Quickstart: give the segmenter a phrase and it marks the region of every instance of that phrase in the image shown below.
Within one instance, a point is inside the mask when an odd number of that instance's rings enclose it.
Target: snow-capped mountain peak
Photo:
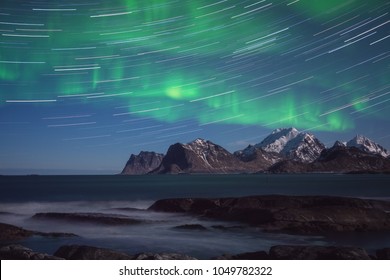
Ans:
[[[291,127],[289,128],[280,128],[273,130],[273,132],[271,134],[285,133],[284,134],[292,133],[296,134],[300,132],[296,129],[297,128]]]
[[[300,132],[294,128],[282,128],[275,130],[259,144],[249,146],[243,150],[237,151],[233,154],[222,147],[210,141],[199,138],[186,144],[178,143],[171,145],[165,155],[143,151],[138,155],[131,156],[121,174],[175,173],[250,173],[266,171],[275,172],[390,172],[390,152],[366,137],[358,135],[347,143],[336,141],[332,148],[327,149],[312,133]]]
[[[191,150],[203,152],[208,150],[212,147],[216,145],[215,144],[209,141],[205,140],[201,138],[198,138],[193,141],[186,144],[182,144],[184,148],[190,149]]]
[[[259,144],[255,145],[255,147],[260,148],[261,148],[266,151],[280,153],[284,148],[287,144],[290,141],[296,137],[299,133],[298,129],[292,128],[280,128],[275,130]]]
[[[275,130],[259,144],[255,145],[256,148],[260,148],[268,152],[272,152],[280,154],[290,159],[303,162],[311,162],[318,158],[322,151],[325,147],[313,134],[301,132],[294,128],[281,128]]]
[[[198,138],[193,141],[187,144],[190,145],[196,145],[203,146],[207,145],[207,143],[208,141],[204,139],[200,138]]]
[[[218,161],[218,157],[223,155],[224,156],[232,156],[229,152],[220,146],[213,143],[213,142],[199,138],[198,138],[193,141],[189,143],[186,144],[182,144],[183,148],[187,149],[187,150],[191,151],[204,161],[208,166],[212,163],[209,161]]]
[[[334,143],[333,147],[336,147],[343,148],[347,146],[347,143],[346,142],[342,142],[338,140]]]
[[[357,135],[357,136],[348,142],[347,141],[347,146],[350,147],[354,147],[358,148],[363,151],[374,154],[376,154],[380,155],[384,157],[388,157],[390,156],[390,152],[385,149],[385,148],[366,137],[362,135]]]

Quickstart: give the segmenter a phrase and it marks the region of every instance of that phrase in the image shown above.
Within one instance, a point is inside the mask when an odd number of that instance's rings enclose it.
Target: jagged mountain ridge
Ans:
[[[249,145],[246,149],[234,152],[234,156],[235,156],[239,159],[249,172],[254,172],[258,171],[265,170],[274,164],[284,159],[284,157],[274,152],[267,152],[260,148],[256,148],[254,145]]]
[[[121,173],[121,174],[126,175],[139,175],[146,174],[150,172],[159,167],[163,159],[164,155],[158,153],[146,151],[142,151],[137,155],[131,154],[130,158],[123,169]]]
[[[361,135],[358,135],[352,139],[345,144],[349,147],[355,147],[363,151],[374,154],[378,154],[384,157],[388,157],[390,156],[390,152],[385,149],[385,148],[366,137]]]
[[[255,145],[256,148],[260,148],[268,152],[274,152],[279,154],[287,158],[295,161],[304,162],[311,162],[317,159],[321,153],[325,149],[325,145],[318,140],[314,135],[309,133],[301,132],[294,128],[283,128],[275,130],[267,137],[260,143]]]
[[[318,159],[311,163],[295,162],[288,160],[282,161],[272,166],[268,171],[274,173],[303,173],[314,172],[318,173],[327,172],[350,173],[390,173],[390,158],[381,156],[380,154],[370,153],[362,150],[356,147],[349,147],[337,141],[333,147],[323,150],[323,151]]]
[[[221,173],[244,172],[245,170],[241,165],[239,159],[222,147],[211,142],[199,138],[188,144],[177,143],[170,146],[165,157],[163,159],[160,166],[151,173]]]
[[[165,156],[159,154],[158,159],[151,160],[148,156],[157,153],[149,152],[141,152],[139,156],[132,155],[121,174],[143,174],[150,173],[155,174],[170,173],[174,174],[181,173],[241,173],[272,172],[356,172],[370,171],[378,172],[390,170],[390,158],[386,149],[366,137],[358,136],[346,143],[337,141],[333,147],[328,150],[313,134],[300,132],[294,128],[281,128],[274,131],[259,144],[249,146],[243,150],[231,153],[222,147],[209,141],[199,138],[187,144],[177,143],[170,146]]]

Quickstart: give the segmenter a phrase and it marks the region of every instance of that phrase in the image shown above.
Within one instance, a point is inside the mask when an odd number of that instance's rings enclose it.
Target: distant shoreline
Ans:
[[[176,173],[154,174],[123,174],[119,173],[113,174],[0,174],[0,177],[35,177],[42,176],[40,177],[69,176],[109,176],[138,177],[161,176],[216,176],[242,176],[240,175],[249,176],[256,176],[271,175],[269,176],[278,175],[390,175],[390,172],[384,172],[366,171],[368,172],[360,171],[353,172],[301,172],[303,173],[295,172],[283,172],[277,173],[269,172],[247,173]]]

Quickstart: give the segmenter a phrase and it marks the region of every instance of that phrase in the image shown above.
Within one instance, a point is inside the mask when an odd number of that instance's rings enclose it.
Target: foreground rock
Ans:
[[[237,255],[225,254],[221,256],[214,258],[217,260],[269,260],[270,258],[267,252],[263,251],[258,251],[254,252],[250,252],[238,254]]]
[[[269,254],[270,259],[275,260],[367,260],[371,259],[365,250],[360,248],[350,247],[321,246],[296,246],[280,245],[271,247]]]
[[[390,260],[390,248],[385,248],[383,249],[377,250],[376,255],[377,259],[382,260]]]
[[[24,239],[32,236],[35,235],[47,237],[54,237],[52,238],[61,237],[76,237],[77,235],[70,233],[49,232],[49,233],[28,230],[15,226],[3,223],[0,223],[0,241],[14,241]]]
[[[286,245],[278,245],[270,248],[269,252],[261,251],[243,253],[235,255],[225,254],[214,259],[219,260],[367,260],[371,259],[370,257],[364,249],[353,247],[329,246],[308,246]],[[385,249],[377,251],[383,253]]]
[[[195,260],[197,259],[187,255],[175,253],[141,253],[134,255],[129,255],[125,253],[109,249],[80,245],[69,245],[60,247],[54,254],[54,256],[43,253],[39,253],[20,245],[7,245],[0,248],[0,259],[5,260],[59,260],[63,259],[70,260]],[[213,258],[219,260],[367,260],[371,259],[364,249],[353,247],[317,246],[277,245],[270,248],[269,252],[262,251],[248,252],[234,255],[228,254]],[[372,257],[376,259],[388,260],[390,256],[390,248],[386,248],[377,251],[377,257]]]
[[[90,246],[72,245],[68,245],[62,246],[54,253],[54,256],[65,259],[70,260],[129,260],[133,259],[133,256],[120,252],[108,249],[94,247]]]
[[[192,230],[203,231],[207,231],[207,228],[199,224],[187,224],[183,225],[176,226],[172,229],[187,230]]]
[[[10,240],[18,240],[22,239],[27,238],[33,235],[33,232],[22,228],[7,224],[3,223],[0,223],[0,239],[1,241]]]
[[[134,255],[129,255],[125,253],[116,251],[109,249],[94,247],[90,246],[76,245],[67,245],[59,248],[54,254],[54,256],[69,260],[195,260],[195,258],[186,255],[174,253],[141,253]]]
[[[112,214],[92,213],[57,213],[54,212],[50,213],[37,213],[31,218],[36,219],[40,219],[63,220],[84,223],[95,223],[107,225],[130,225],[142,223],[142,221],[131,218],[125,215]]]
[[[154,211],[187,213],[204,217],[223,220],[236,221],[259,227],[265,230],[304,234],[315,234],[335,232],[367,231],[390,231],[390,202],[375,200],[366,200],[355,198],[320,196],[292,196],[268,195],[266,196],[254,196],[235,198],[208,199],[204,198],[192,199],[188,198],[178,199],[164,199],[156,202],[148,209]]]
[[[0,248],[0,259],[3,260],[58,260],[63,259],[57,257],[42,253],[35,252],[32,250],[28,248],[24,247],[20,245],[8,245]]]
[[[187,255],[175,253],[141,253],[134,256],[134,260],[197,260],[197,259]]]

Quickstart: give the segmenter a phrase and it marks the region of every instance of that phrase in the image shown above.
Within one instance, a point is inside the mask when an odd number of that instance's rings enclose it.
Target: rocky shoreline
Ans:
[[[199,220],[215,221],[216,225],[206,227],[201,224],[185,224],[174,226],[171,230],[182,231],[196,231],[200,234],[213,230],[231,230],[240,231],[249,228],[269,232],[305,235],[348,234],[359,232],[385,233],[390,232],[390,202],[386,201],[343,197],[319,196],[298,196],[264,195],[229,198],[179,198],[158,200],[145,211],[179,213],[192,217],[196,216]],[[196,259],[191,256],[177,253],[157,252],[141,252],[133,255],[109,249],[87,246],[80,244],[71,244],[62,246],[52,255],[34,251],[19,244],[23,240],[35,236],[50,238],[69,238],[78,236],[71,233],[32,231],[8,224],[0,223],[0,259],[61,259],[84,260],[122,260],[157,259],[184,260]],[[263,251],[246,252],[233,255],[227,252],[223,255],[213,257],[213,259],[250,259],[279,260],[300,259],[304,260],[317,259],[390,259],[390,248],[377,248],[376,252],[367,253],[363,248],[340,246],[286,245],[271,246],[270,251]],[[146,222],[142,220],[135,220],[125,215],[116,215],[97,213],[38,213],[32,215],[31,220],[44,219],[63,221],[82,224],[87,223],[110,226],[124,226],[135,225]],[[230,221],[238,224],[234,226],[217,226],[218,221]]]
[[[390,202],[385,201],[343,197],[319,196],[297,196],[267,195],[265,196],[252,196],[236,198],[189,198],[165,199],[156,201],[148,210],[163,212],[185,213],[211,219],[240,222],[267,231],[273,231],[294,234],[319,234],[341,232],[353,232],[390,231]]]
[[[156,253],[146,252],[130,255],[119,251],[103,248],[81,245],[69,245],[61,246],[53,255],[37,252],[23,246],[15,244],[0,247],[0,259],[3,260],[198,260],[195,258],[184,254],[174,253]],[[234,255],[226,254],[212,258],[216,260],[390,260],[390,248],[385,248],[377,250],[375,255],[370,255],[364,249],[355,247],[331,246],[310,246],[288,245],[280,245],[276,246],[272,246],[268,252],[262,251],[247,252]]]

